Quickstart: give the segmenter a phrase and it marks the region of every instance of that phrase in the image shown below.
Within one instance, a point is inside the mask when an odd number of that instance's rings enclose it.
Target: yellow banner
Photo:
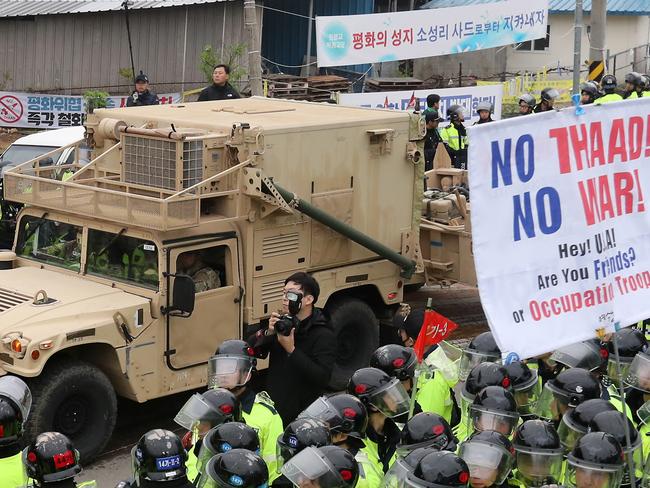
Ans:
[[[572,80],[557,80],[539,79],[540,76],[528,76],[518,77],[502,83],[500,82],[478,81],[478,86],[499,84],[503,84],[503,104],[517,104],[520,96],[525,93],[529,93],[539,99],[543,88],[554,88],[558,90],[561,96],[555,102],[564,103],[570,103],[573,85]]]

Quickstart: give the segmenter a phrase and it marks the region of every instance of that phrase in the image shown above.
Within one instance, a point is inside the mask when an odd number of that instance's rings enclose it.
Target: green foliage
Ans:
[[[246,52],[247,46],[244,44],[233,44],[224,49],[223,59],[219,52],[215,51],[211,45],[206,45],[201,52],[199,62],[199,69],[204,75],[207,82],[212,82],[212,75],[214,67],[219,64],[225,64],[230,66],[230,72],[229,79],[231,83],[235,83],[239,81],[245,76],[247,72],[241,65],[241,59]]]
[[[128,84],[132,84],[134,79],[134,74],[132,69],[128,67],[121,67],[123,68],[119,68],[118,72],[120,77],[124,79]]]
[[[4,71],[0,77],[0,90],[4,90],[9,82],[12,81],[12,78],[9,71]]]
[[[83,94],[86,104],[86,109],[89,113],[92,109],[99,108],[105,108],[107,105],[109,93],[103,91],[97,90],[88,90]]]

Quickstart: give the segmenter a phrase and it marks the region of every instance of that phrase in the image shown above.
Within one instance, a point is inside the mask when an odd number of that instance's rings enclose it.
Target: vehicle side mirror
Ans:
[[[172,304],[167,311],[168,314],[172,316],[185,317],[190,317],[193,312],[195,304],[195,285],[193,279],[189,276],[181,274],[176,274],[174,277]]]

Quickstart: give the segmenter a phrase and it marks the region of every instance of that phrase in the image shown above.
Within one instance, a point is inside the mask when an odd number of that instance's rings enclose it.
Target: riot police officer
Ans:
[[[518,100],[519,110],[520,115],[528,115],[533,113],[536,103],[535,97],[531,94],[525,93],[520,96]]]
[[[202,440],[196,464],[196,468],[200,477],[192,481],[196,482],[205,471],[205,467],[210,459],[216,455],[234,449],[246,449],[259,455],[260,449],[260,444],[257,432],[252,427],[240,422],[229,422],[215,427],[208,432]]]
[[[593,104],[600,94],[598,87],[596,83],[592,81],[588,81],[580,85],[581,95],[581,105]]]
[[[627,375],[629,367],[636,355],[641,352],[645,352],[648,348],[648,342],[642,331],[634,328],[624,328],[614,333],[617,339],[619,356],[621,363],[621,379],[625,379]],[[607,375],[614,384],[618,384],[617,367],[614,352],[614,337],[608,344],[609,348],[609,355]]]
[[[456,451],[458,440],[454,435],[451,428],[444,418],[436,413],[426,412],[422,412],[409,419],[402,430],[399,442],[397,446],[397,452],[400,457],[405,457],[411,452],[418,448],[425,447],[431,447],[437,450],[444,450],[452,452]]]
[[[534,410],[541,391],[541,384],[539,380],[537,370],[530,368],[524,361],[514,361],[504,367],[509,377],[519,413],[523,419],[528,419],[534,416]]]
[[[509,475],[513,467],[515,458],[512,444],[506,436],[494,431],[484,431],[475,433],[460,445],[458,454],[468,465],[470,473],[470,486],[475,487],[488,488],[501,486]]]
[[[555,370],[556,376],[563,368],[582,368],[594,373],[605,372],[608,364],[609,352],[606,346],[602,344],[596,339],[592,339],[565,346],[554,351],[548,361],[555,365]]]
[[[611,434],[596,432],[587,434],[578,440],[576,445],[567,457],[567,472],[566,477],[571,485],[577,488],[617,488],[620,484],[622,478],[624,463],[622,446]]]
[[[257,361],[254,350],[244,340],[225,340],[218,348],[208,364],[208,384],[210,388],[218,387],[227,389],[234,393],[241,402],[244,421],[258,431],[260,442],[260,454],[269,468],[269,478],[271,482],[278,476],[278,466],[275,458],[276,441],[283,431],[283,422],[270,397],[266,392],[255,393],[249,385],[256,372]]]
[[[557,425],[566,411],[571,408],[574,408],[585,400],[601,397],[601,386],[599,381],[593,377],[589,371],[579,368],[572,368],[561,372],[554,378],[546,382],[537,404],[535,411],[536,415],[543,419],[551,420]]]
[[[358,488],[371,488],[380,485],[383,475],[383,468],[378,458],[369,452],[365,444],[368,416],[367,410],[362,402],[351,394],[340,393],[327,397],[321,397],[300,414],[299,418],[313,418],[321,420],[328,425],[332,438],[332,444],[348,450],[355,458],[359,465],[359,479],[357,483]]]
[[[320,448],[308,447],[294,457],[282,467],[282,472],[296,487],[305,488],[311,487],[326,488],[355,488],[359,476],[358,465],[351,453],[339,446],[325,446]]]
[[[277,472],[279,475],[281,466],[287,462],[307,447],[319,447],[331,445],[332,439],[328,425],[323,421],[313,418],[299,418],[290,423],[284,431],[277,439]],[[272,486],[277,487],[291,486],[290,480],[284,476],[279,476],[274,480]]]
[[[625,81],[626,85],[623,97],[625,99],[636,99],[642,96],[643,88],[642,89],[643,82],[643,78],[641,74],[637,72],[629,72],[625,77]]]
[[[463,107],[459,105],[453,105],[447,109],[447,116],[450,122],[450,124],[439,131],[443,142],[451,158],[453,167],[460,169],[467,169],[467,162],[468,140],[466,129],[463,124],[464,120],[464,114]]]
[[[489,331],[480,334],[473,338],[469,343],[467,347],[463,350],[460,362],[460,371],[459,375],[461,381],[465,381],[472,368],[483,362],[501,363],[501,351],[496,343],[493,334]]]
[[[513,445],[515,452],[517,470],[514,471],[514,481],[524,487],[539,487],[549,484],[557,484],[561,479],[563,473],[564,455],[559,436],[554,428],[550,423],[540,420],[528,420],[517,427],[513,439]]]
[[[406,486],[416,486],[455,487],[453,488],[467,487],[470,478],[469,469],[465,461],[453,453],[445,451],[440,451],[427,454],[421,458],[412,473],[407,474],[407,482]]]
[[[599,105],[623,100],[622,96],[616,93],[617,84],[617,80],[615,76],[611,74],[606,74],[601,80],[601,85],[604,95],[600,97],[595,101],[595,105]]]
[[[198,474],[196,467],[197,457],[200,451],[201,440],[208,431],[218,425],[232,421],[243,422],[241,404],[236,396],[228,390],[221,388],[215,388],[201,394],[196,393],[188,400],[175,417],[174,421],[189,431],[183,441],[184,445],[188,449],[189,457],[186,464],[189,479],[194,480]]]
[[[468,432],[489,430],[497,432],[509,437],[513,432],[519,421],[519,414],[517,410],[517,405],[513,395],[504,388],[497,386],[488,386],[479,392],[470,407],[468,422]]]
[[[388,470],[394,458],[396,446],[399,441],[400,430],[393,419],[407,412],[409,408],[409,397],[400,381],[378,369],[369,367],[357,370],[352,376],[348,384],[348,392],[360,399],[367,409],[369,416],[369,424],[365,441],[366,447],[371,458],[377,458],[382,464],[384,473]]]
[[[233,449],[217,455],[210,459],[207,464],[204,473],[198,486],[202,488],[266,488],[268,480],[268,468],[263,460],[259,455],[244,449]]]
[[[76,484],[75,478],[82,470],[79,461],[79,454],[65,435],[55,432],[47,432],[38,435],[35,439],[23,452],[27,474],[34,482],[37,488],[80,488],[85,487],[89,488],[97,486],[94,481]]]
[[[616,411],[615,407],[608,401],[600,399],[591,399],[583,402],[574,408],[565,412],[558,428],[558,434],[563,447],[568,452],[574,447],[577,440],[588,432],[589,424],[598,413],[609,411]]]
[[[384,477],[384,482],[383,486],[387,488],[400,488],[404,487],[409,474],[413,474],[416,467],[420,460],[427,455],[434,452],[439,452],[439,450],[433,447],[421,447],[409,452],[403,457],[398,457]]]
[[[24,424],[31,408],[32,399],[30,390],[22,380],[14,376],[2,376],[0,380],[0,488],[13,488],[27,485],[27,480],[21,452],[21,446]]]
[[[493,122],[491,116],[493,112],[493,106],[490,102],[486,101],[480,101],[477,106],[476,111],[479,116],[479,120],[472,125],[478,125],[486,123]]]

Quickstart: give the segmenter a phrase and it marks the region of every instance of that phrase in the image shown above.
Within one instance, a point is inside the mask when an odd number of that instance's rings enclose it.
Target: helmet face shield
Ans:
[[[471,370],[480,363],[487,362],[501,363],[501,357],[495,354],[488,354],[472,350],[466,349],[462,352],[459,369],[459,377],[461,381],[465,381],[467,378]]]
[[[470,408],[469,423],[469,427],[470,431],[495,431],[507,437],[511,436],[519,421],[519,414],[515,412],[504,412],[487,409],[473,404]]]
[[[569,408],[569,399],[564,395],[558,391],[553,390],[548,382],[547,382],[542,390],[535,409],[535,414],[542,419],[555,421],[556,420],[560,420],[562,416]]]
[[[503,483],[512,469],[514,458],[511,453],[503,447],[483,442],[473,442],[470,440],[460,445],[459,455],[468,465],[470,472],[470,479],[472,484],[480,484],[486,486],[499,485]]]
[[[642,424],[646,425],[650,423],[650,400],[646,402],[637,410],[637,415],[639,419]]]
[[[328,401],[326,397],[319,397],[302,412],[298,415],[297,419],[304,418],[311,418],[323,421],[331,429],[341,424],[343,420],[340,416],[337,409]]]
[[[0,396],[3,396],[14,402],[17,407],[19,408],[22,415],[22,421],[25,422],[29,415],[32,403],[32,398],[31,391],[23,380],[15,376],[4,376],[0,378]]]
[[[250,359],[239,356],[219,355],[210,358],[208,362],[208,388],[218,388],[233,389],[237,387],[246,385],[250,380],[252,375],[253,365]]]
[[[586,433],[574,427],[571,422],[568,418],[568,413],[565,413],[562,418],[557,431],[560,438],[560,441],[563,447],[567,452],[571,450],[575,447],[576,442]]]
[[[516,456],[516,463],[519,477],[524,481],[526,486],[540,486],[549,482],[549,480],[560,481],[562,474],[564,457],[561,449],[553,450],[548,449],[541,450],[537,450],[515,446]]]
[[[395,378],[386,386],[375,392],[369,398],[369,403],[386,416],[392,418],[408,412],[410,400],[408,395],[404,387],[399,380]]]
[[[174,421],[189,431],[193,431],[197,428],[201,434],[205,434],[211,428],[222,423],[226,420],[224,416],[207,403],[199,393],[195,393],[188,400],[175,417]]]
[[[405,483],[408,477],[408,474],[412,472],[412,468],[402,459],[398,458],[389,469],[384,478],[384,486],[387,488],[401,488],[405,486]]]
[[[627,375],[624,376],[625,380],[625,384],[643,392],[650,393],[650,357],[641,353],[636,355],[630,364]]]
[[[527,388],[513,391],[514,397],[518,408],[518,412],[522,415],[529,415],[534,413],[541,391],[541,384],[535,378],[535,382]]]
[[[617,468],[609,468],[604,465],[598,466],[580,465],[576,465],[569,462],[567,468],[567,472],[565,476],[565,486],[573,488],[618,488],[621,482],[623,473],[622,466]]]
[[[599,350],[592,344],[588,342],[580,342],[563,347],[553,352],[549,358],[549,362],[559,363],[569,368],[580,368],[592,371],[600,367],[602,360]]]
[[[619,385],[619,378],[617,372],[617,368],[615,359],[613,357],[608,360],[607,371],[607,375],[614,384]],[[620,378],[624,381],[627,377],[631,366],[632,361],[626,361],[626,358],[620,357],[620,370],[621,374]]]
[[[345,488],[345,483],[341,476],[328,460],[315,448],[310,446],[306,448],[289,460],[281,469],[282,473],[296,486],[302,488],[314,488],[318,487],[337,488]]]

